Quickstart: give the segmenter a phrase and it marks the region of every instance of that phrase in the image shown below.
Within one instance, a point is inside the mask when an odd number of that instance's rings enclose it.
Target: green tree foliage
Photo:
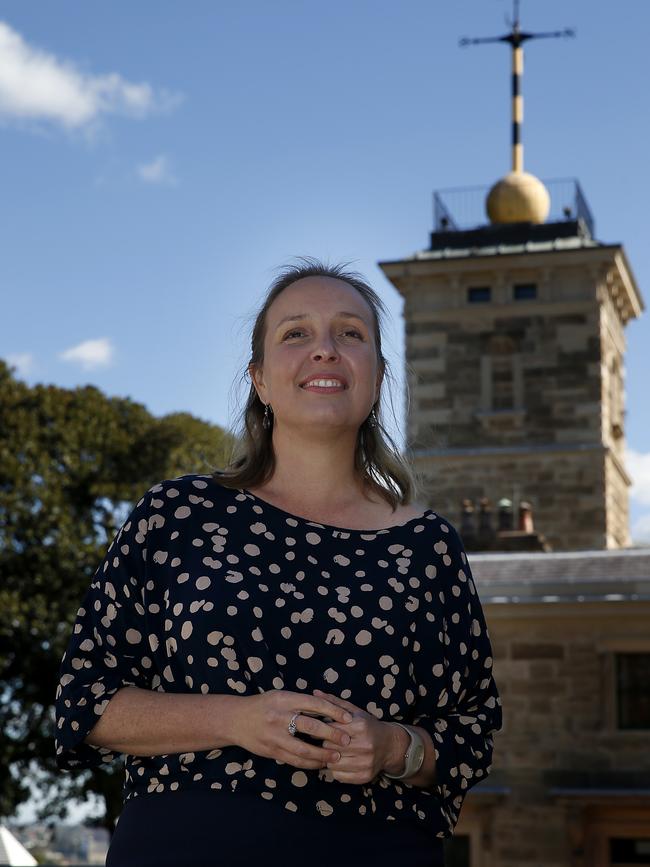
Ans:
[[[109,397],[93,386],[67,389],[41,384],[31,387],[14,377],[9,367],[0,359],[0,731],[0,816],[10,816],[30,795],[28,780],[38,779],[39,790],[48,793],[42,815],[66,817],[66,802],[96,793],[106,802],[105,824],[111,831],[121,808],[122,767],[118,762],[109,770],[84,771],[79,774],[59,773],[54,762],[54,700],[59,666],[81,600],[112,539],[130,508],[153,483],[188,472],[207,472],[226,463],[233,441],[222,429],[183,412],[157,418],[131,399]]]

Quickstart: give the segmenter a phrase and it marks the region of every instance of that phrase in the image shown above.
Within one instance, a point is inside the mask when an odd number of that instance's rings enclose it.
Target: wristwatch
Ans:
[[[384,771],[384,776],[394,779],[401,779],[412,776],[419,771],[423,763],[425,755],[425,747],[424,742],[418,731],[412,727],[395,721],[390,721],[392,725],[397,725],[403,728],[410,735],[410,744],[404,756],[405,762],[405,770],[400,774],[390,774]]]

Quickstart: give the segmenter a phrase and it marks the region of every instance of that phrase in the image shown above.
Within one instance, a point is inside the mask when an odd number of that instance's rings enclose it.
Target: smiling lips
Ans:
[[[338,378],[334,377],[314,377],[299,386],[305,390],[320,392],[336,392],[345,390],[346,386],[345,383]]]

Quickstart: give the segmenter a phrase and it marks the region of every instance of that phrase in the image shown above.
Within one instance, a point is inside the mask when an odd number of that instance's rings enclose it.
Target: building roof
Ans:
[[[427,250],[419,251],[401,261],[419,261],[488,256],[496,256],[551,252],[564,250],[595,249],[611,246],[621,246],[604,244],[594,239],[582,220],[545,223],[537,225],[526,223],[487,225],[460,231],[435,231],[431,233],[431,245]]]
[[[473,553],[467,555],[482,601],[488,603],[529,602],[623,601],[650,600],[650,547],[612,550],[570,551],[565,552]]]
[[[650,797],[650,790],[647,772],[631,770],[611,770],[603,768],[597,768],[592,770],[554,769],[544,771],[542,776],[549,795],[570,796],[581,796],[586,795],[627,797],[631,795],[646,798]]]
[[[523,241],[519,243],[510,243],[486,244],[469,247],[454,247],[448,246],[435,249],[416,252],[412,257],[414,261],[423,260],[460,259],[471,257],[497,256],[552,252],[569,250],[599,248],[606,246],[591,239],[575,237],[559,238],[537,241]]]

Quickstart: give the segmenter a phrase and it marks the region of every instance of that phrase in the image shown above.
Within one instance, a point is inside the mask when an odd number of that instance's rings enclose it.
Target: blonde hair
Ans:
[[[370,422],[371,413],[360,426],[356,444],[354,465],[360,479],[388,502],[394,510],[398,504],[409,504],[417,494],[417,485],[413,472],[382,425],[380,407],[382,393],[373,406],[376,418],[374,427]],[[381,345],[381,324],[386,312],[385,306],[376,292],[358,272],[348,270],[344,264],[328,265],[312,258],[300,257],[299,264],[285,267],[272,283],[256,316],[251,338],[251,355],[249,364],[263,365],[267,314],[272,303],[288,286],[305,277],[327,277],[344,281],[357,290],[369,306],[373,314],[375,343],[379,369],[392,379]],[[223,486],[235,489],[247,489],[262,485],[272,477],[275,467],[275,456],[272,443],[272,424],[268,429],[263,427],[264,406],[251,380],[249,393],[240,418],[240,432],[235,442],[229,464],[222,470],[214,470],[214,478]],[[248,364],[244,375],[248,374]]]

